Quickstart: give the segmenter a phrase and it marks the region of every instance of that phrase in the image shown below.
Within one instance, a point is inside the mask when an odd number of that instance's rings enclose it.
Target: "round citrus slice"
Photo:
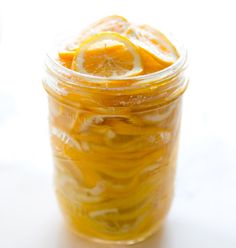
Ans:
[[[79,34],[75,39],[71,40],[61,49],[60,50],[61,52],[68,51],[72,51],[72,52],[78,49],[81,43],[82,43],[90,37],[99,33],[104,32],[114,32],[122,34],[127,30],[130,25],[129,23],[124,17],[116,15],[111,15],[113,16],[108,16],[103,18],[92,24],[87,28],[80,33]]]
[[[124,18],[124,17],[116,15],[112,15],[114,16],[108,16],[99,20],[91,25],[78,35],[80,36],[74,39],[76,40],[71,40],[64,46],[60,49],[58,53],[59,55],[59,59],[65,67],[71,67],[71,63],[75,54],[75,52],[79,47],[81,43],[82,43],[90,37],[97,34],[101,32],[114,32],[122,34],[123,33],[128,29],[129,25],[128,21]]]
[[[148,51],[154,55],[161,64],[169,65],[173,63],[177,60],[178,56],[178,53],[176,49],[172,43],[168,40],[166,36],[159,31],[147,25],[142,25],[138,26],[133,26],[128,28],[126,32],[126,35],[137,45]]]
[[[117,33],[111,32],[104,32],[93,36],[80,45],[80,47],[77,51],[72,64],[72,69],[79,72],[92,75],[110,78],[125,77],[133,76],[137,75],[141,73],[143,69],[141,60],[138,49],[134,44],[125,37]]]
[[[111,16],[108,16],[101,19],[91,25],[80,34],[81,39],[78,40],[83,40],[96,34],[102,32],[107,32],[107,31],[120,33],[121,34],[125,32],[128,29],[129,25],[128,21],[123,17],[122,16],[115,15]]]

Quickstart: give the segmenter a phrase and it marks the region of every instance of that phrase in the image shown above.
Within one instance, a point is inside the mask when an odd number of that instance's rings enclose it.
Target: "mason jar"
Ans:
[[[44,87],[48,94],[50,136],[55,168],[55,185],[57,198],[62,212],[69,226],[79,235],[100,242],[124,244],[131,244],[143,240],[160,229],[170,208],[173,196],[180,125],[182,96],[186,89],[188,80],[185,75],[186,61],[186,53],[183,48],[179,47],[180,56],[174,64],[161,71],[146,75],[120,78],[116,80],[111,80],[100,77],[78,73],[60,65],[51,53],[47,54],[46,65],[46,72],[43,82]]]

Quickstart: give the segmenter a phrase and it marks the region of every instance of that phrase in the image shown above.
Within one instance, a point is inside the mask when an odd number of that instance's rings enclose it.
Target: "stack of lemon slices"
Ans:
[[[178,51],[168,38],[159,31],[147,25],[133,25],[124,18],[119,16],[109,16],[98,21],[78,35],[71,43],[67,42],[58,53],[58,60],[60,64],[73,71],[63,70],[65,77],[54,76],[50,71],[51,78],[57,87],[52,88],[45,83],[45,87],[49,94],[51,140],[56,168],[56,191],[61,208],[72,228],[78,233],[101,241],[134,242],[142,240],[160,227],[167,213],[171,203],[178,143],[178,130],[181,101],[176,101],[176,96],[181,95],[180,81],[184,78],[178,76],[164,79],[161,84],[149,82],[143,87],[124,87],[139,81],[136,77],[160,71],[172,65],[179,57]],[[88,85],[102,87],[80,87]],[[116,86],[122,86],[120,91]],[[73,76],[79,73],[79,77]],[[94,76],[100,79],[94,80]]]
[[[173,64],[178,58],[178,53],[175,47],[166,36],[159,31],[147,25],[132,25],[124,18],[120,16],[108,16],[91,25],[91,26],[82,32],[74,42],[76,44],[72,46],[68,43],[64,49],[58,52],[59,61],[64,66],[75,71],[85,74],[108,78],[122,78],[148,74],[159,71]]]

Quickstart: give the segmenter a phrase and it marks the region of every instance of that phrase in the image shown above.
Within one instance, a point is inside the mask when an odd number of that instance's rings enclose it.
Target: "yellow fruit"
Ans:
[[[147,25],[131,26],[124,17],[110,16],[100,20],[81,33],[79,37],[67,41],[58,52],[57,60],[64,66],[76,72],[62,69],[58,75],[50,72],[50,78],[57,87],[50,87],[51,80],[45,87],[49,94],[51,142],[53,150],[56,172],[56,185],[57,195],[62,209],[70,225],[75,231],[92,239],[123,242],[141,240],[159,228],[169,208],[173,192],[173,187],[178,141],[179,118],[181,103],[177,98],[184,92],[182,73],[176,75],[170,72],[170,77],[160,74],[160,78],[155,75],[146,75],[163,70],[175,62],[179,56],[177,50],[163,34]],[[103,78],[92,80],[92,75]],[[88,77],[75,76],[82,73]]]
[[[113,16],[108,16],[99,20],[91,25],[86,29],[79,35],[79,40],[80,42],[98,33],[103,32],[107,32],[107,31],[120,33],[121,34],[127,30],[129,26],[129,24],[127,20],[124,17],[116,15],[111,15]]]
[[[129,37],[132,42],[144,49],[155,56],[159,63],[167,66],[170,65],[176,61],[178,57],[178,54],[175,47],[172,44],[167,38],[166,36],[159,31],[150,27],[147,25],[141,25],[139,26],[135,26],[129,27],[129,28],[126,32],[127,37]]]
[[[139,53],[141,57],[143,68],[143,75],[159,71],[167,67],[166,66],[166,65],[162,63],[160,63],[159,59],[157,59],[155,55],[154,55],[150,52],[141,47],[139,47]]]
[[[143,69],[141,59],[137,47],[125,37],[117,33],[111,32],[104,32],[93,36],[84,42],[77,51],[77,53],[73,60],[72,69],[82,73],[98,76],[109,78],[125,77],[137,75],[141,73]]]
[[[75,51],[68,51],[64,50],[66,51],[59,51],[58,54],[60,62],[66,67],[69,68],[71,68],[72,62],[75,55]]]

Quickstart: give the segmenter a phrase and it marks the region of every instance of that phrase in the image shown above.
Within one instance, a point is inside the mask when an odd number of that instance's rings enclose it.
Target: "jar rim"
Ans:
[[[104,82],[114,82],[112,81],[119,82],[123,81],[130,82],[138,82],[138,86],[136,83],[135,85],[140,87],[147,82],[151,82],[155,81],[157,83],[167,79],[179,73],[184,70],[187,63],[187,51],[183,45],[179,43],[175,40],[174,44],[180,56],[178,58],[173,64],[159,71],[143,75],[139,75],[126,77],[108,77],[110,78],[100,76],[96,76],[75,71],[64,66],[60,64],[50,52],[46,53],[46,61],[45,65],[49,68],[54,68],[54,71],[64,78],[63,82],[71,86],[83,87],[92,88],[97,88],[99,84],[101,86],[106,86],[103,88],[109,90],[109,89]],[[135,84],[129,84],[122,87],[118,87],[120,91],[120,89],[129,89]],[[94,85],[90,84],[94,82]],[[116,90],[113,87],[112,90]],[[76,78],[78,80],[73,80]],[[84,83],[88,82],[89,84]],[[173,36],[172,39],[173,41]]]

